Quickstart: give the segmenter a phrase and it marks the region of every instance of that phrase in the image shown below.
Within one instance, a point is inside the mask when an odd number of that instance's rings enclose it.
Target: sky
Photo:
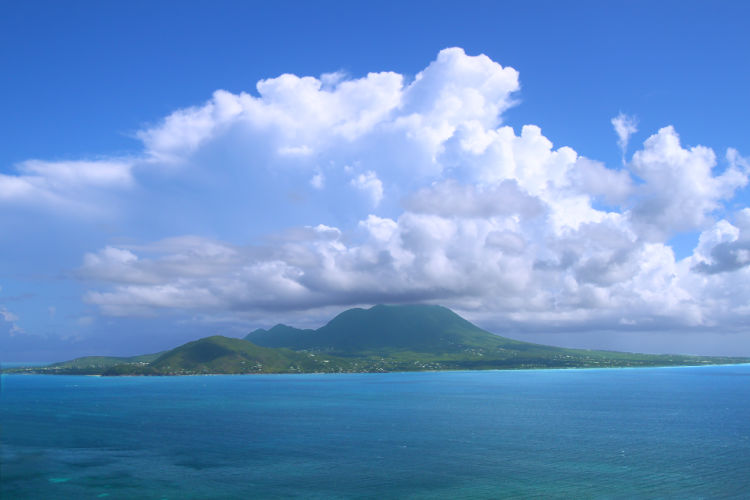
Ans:
[[[300,327],[318,327],[346,308],[376,304],[431,303],[444,305],[492,332],[523,340],[566,346],[634,351],[750,356],[750,139],[746,120],[750,109],[750,37],[745,26],[750,10],[748,2],[503,2],[188,2],[27,2],[2,2],[0,9],[0,361],[57,361],[83,355],[131,355],[158,351],[211,334],[236,336],[281,322]]]

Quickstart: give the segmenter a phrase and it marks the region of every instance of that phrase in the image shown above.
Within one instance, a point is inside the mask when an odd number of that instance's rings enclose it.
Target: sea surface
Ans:
[[[750,365],[715,367],[399,373],[381,374],[136,377],[111,378],[78,376],[2,375],[0,399],[0,498],[79,499],[291,498],[748,498],[750,494]]]

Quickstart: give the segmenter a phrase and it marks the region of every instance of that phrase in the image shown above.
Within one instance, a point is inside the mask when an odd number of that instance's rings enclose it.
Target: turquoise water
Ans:
[[[324,375],[284,375],[110,378],[67,376],[2,375],[0,414],[0,498],[267,498],[290,497],[319,498],[686,498],[747,497],[750,492],[750,366],[684,368],[508,371]]]

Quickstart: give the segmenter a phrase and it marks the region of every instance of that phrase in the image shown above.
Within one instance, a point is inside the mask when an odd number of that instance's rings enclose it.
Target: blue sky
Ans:
[[[749,311],[750,215],[748,208],[748,37],[744,25],[750,10],[745,2],[575,2],[478,2],[280,3],[220,2],[26,2],[0,6],[0,110],[0,351],[4,360],[57,360],[85,354],[134,354],[163,349],[207,334],[235,335],[282,321],[299,326],[318,326],[342,309],[376,303],[431,302],[446,305],[492,331],[522,339],[564,345],[644,351],[750,355]]]

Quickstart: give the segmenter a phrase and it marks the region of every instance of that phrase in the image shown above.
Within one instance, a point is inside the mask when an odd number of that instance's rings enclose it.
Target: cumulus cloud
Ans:
[[[718,221],[712,228],[701,233],[698,245],[694,254],[695,265],[694,270],[708,274],[724,273],[738,270],[750,266],[750,209],[745,208],[736,214],[734,225],[725,220]]]
[[[411,212],[434,214],[448,217],[452,216],[465,217],[491,217],[497,215],[504,215],[517,214],[525,218],[537,216],[544,211],[544,204],[537,198],[531,196],[520,188],[515,180],[508,180],[487,186],[462,185],[452,180],[448,180],[420,190],[405,200],[405,205]]]
[[[85,279],[147,285],[162,283],[165,277],[184,278],[190,276],[208,276],[236,263],[236,251],[230,245],[192,236],[168,238],[146,246],[127,248],[107,247],[99,251],[85,254],[79,276]],[[165,255],[162,259],[157,260],[140,257],[133,252],[141,252],[148,256],[152,254]]]
[[[576,163],[571,174],[571,182],[580,192],[589,194],[593,199],[600,199],[609,205],[623,205],[634,191],[632,179],[628,171],[610,169],[600,162],[580,157]]]
[[[366,133],[388,118],[391,112],[400,105],[403,92],[403,80],[400,74],[385,73],[371,73],[361,79],[338,81],[325,78],[326,84],[318,78],[285,74],[275,78],[260,81],[257,85],[258,98],[247,93],[235,94],[221,90],[215,92],[212,99],[202,106],[178,110],[153,127],[137,133],[149,156],[155,159],[172,162],[184,159],[210,140],[235,128],[243,129],[248,133],[261,135],[276,154],[309,155],[326,148],[327,143],[333,138],[352,140]]]
[[[365,192],[366,209],[379,204],[387,194],[383,186],[399,186],[392,199],[397,200],[408,190],[440,175],[445,165],[439,159],[447,142],[461,129],[491,130],[501,123],[502,112],[515,103],[514,94],[519,88],[518,73],[483,56],[468,56],[460,47],[442,50],[436,59],[410,81],[394,72],[371,73],[359,78],[348,78],[344,73],[324,74],[319,78],[286,74],[258,82],[255,95],[217,90],[206,103],[181,109],[135,134],[143,149],[130,157],[76,162],[27,162],[18,166],[18,173],[0,176],[0,202],[33,202],[47,206],[112,206],[111,189],[136,186],[148,192],[158,186],[163,192],[149,200],[159,212],[179,203],[170,199],[189,190],[199,191],[218,184],[228,189],[225,198],[233,200],[248,194],[241,189],[252,186],[270,196],[285,197],[290,185],[300,185],[341,198],[343,185],[357,188],[352,196]],[[345,170],[347,165],[357,165],[354,179]],[[229,173],[235,177],[231,187],[223,179]]]
[[[360,174],[350,181],[352,186],[365,193],[370,199],[373,206],[377,206],[383,198],[383,184],[374,171],[367,171],[366,173]]]
[[[166,310],[227,316],[382,302],[436,301],[505,326],[545,329],[700,327],[741,324],[748,311],[746,292],[734,293],[748,277],[747,211],[740,211],[731,222],[720,220],[726,203],[747,183],[750,167],[737,151],[730,150],[720,166],[714,151],[704,146],[684,147],[673,127],[665,127],[649,137],[627,165],[611,168],[566,146],[555,146],[536,124],[515,129],[503,123],[503,112],[517,103],[518,73],[482,55],[472,57],[457,47],[445,50],[412,80],[393,72],[370,73],[356,79],[341,72],[314,77],[286,74],[258,82],[255,94],[218,91],[200,106],[178,110],[137,134],[144,147],[136,162],[114,161],[110,164],[23,163],[18,174],[0,177],[0,199],[20,196],[25,188],[66,200],[81,186],[97,192],[136,186],[143,191],[158,189],[151,212],[182,222],[217,211],[219,219],[239,212],[243,230],[272,220],[277,225],[266,238],[244,238],[239,230],[214,237],[130,238],[143,244],[109,244],[85,253],[77,275],[90,287],[84,299],[112,315],[154,314]],[[677,259],[668,239],[683,231],[702,231],[699,244],[689,258]],[[636,121],[622,114],[612,120],[624,155]],[[203,196],[192,213],[185,203],[165,204],[163,198],[198,192]],[[155,171],[169,178],[162,185],[154,182]]]
[[[673,127],[669,126],[661,129],[645,141],[643,149],[635,153],[631,165],[632,172],[644,181],[636,192],[632,212],[633,222],[647,239],[663,239],[677,232],[698,229],[711,222],[711,214],[721,207],[721,202],[732,198],[736,190],[748,184],[748,170],[741,168],[734,160],[720,175],[714,175],[713,170],[717,164],[716,155],[712,149],[702,146],[697,146],[687,149],[683,148]]]
[[[467,311],[492,312],[508,324],[539,328],[579,324],[583,328],[619,323],[647,327],[669,321],[675,325],[702,326],[718,320],[713,309],[704,306],[692,284],[684,281],[693,271],[676,260],[671,249],[665,244],[640,242],[621,216],[611,215],[601,222],[584,224],[560,237],[552,225],[525,225],[514,215],[490,218],[462,217],[406,212],[395,220],[371,215],[358,225],[364,236],[357,244],[347,244],[342,231],[325,226],[304,228],[282,242],[266,247],[236,247],[195,238],[142,248],[140,252],[151,256],[135,258],[107,247],[84,261],[81,272],[108,285],[109,290],[88,292],[86,300],[101,307],[104,312],[117,315],[150,314],[163,309],[239,313],[280,310],[302,310],[325,305],[349,305],[378,302],[436,301]],[[210,260],[195,249],[217,245],[222,249]],[[727,299],[723,314],[731,318],[732,304]],[[109,269],[120,269],[116,275]]]

